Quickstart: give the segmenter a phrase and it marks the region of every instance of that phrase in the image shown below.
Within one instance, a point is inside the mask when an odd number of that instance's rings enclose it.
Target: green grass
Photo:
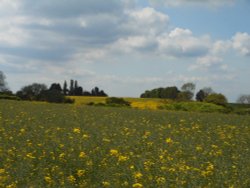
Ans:
[[[250,153],[249,149],[250,141],[250,116],[229,115],[213,113],[175,112],[144,110],[121,108],[98,107],[58,104],[38,103],[15,101],[0,100],[0,187],[115,187],[236,187],[250,187],[250,163],[249,159]]]

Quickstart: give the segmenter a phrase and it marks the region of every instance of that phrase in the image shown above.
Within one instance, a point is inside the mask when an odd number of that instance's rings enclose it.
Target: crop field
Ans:
[[[245,116],[210,113],[172,112],[161,110],[144,110],[129,108],[118,108],[65,104],[54,104],[0,100],[0,187],[12,188],[17,187],[68,187],[81,187],[92,188],[110,187],[115,188],[126,187],[130,188],[155,187],[163,188],[168,187],[173,188],[178,187],[245,188],[250,187],[250,116]]]
[[[127,101],[131,103],[131,107],[133,108],[142,109],[150,109],[155,110],[159,108],[161,106],[165,104],[168,100],[159,99],[155,98],[156,99],[138,98],[123,98]],[[92,102],[93,103],[105,103],[105,101],[107,97],[96,97],[78,96],[70,96],[70,98],[75,100],[75,104],[78,105],[87,105],[87,104]]]

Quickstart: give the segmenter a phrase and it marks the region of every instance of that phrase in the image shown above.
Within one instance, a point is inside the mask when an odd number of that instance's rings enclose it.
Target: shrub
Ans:
[[[12,95],[10,95],[0,94],[0,99],[14,100],[20,100],[20,98],[16,96]]]
[[[205,98],[204,102],[211,103],[218,105],[225,106],[227,105],[227,101],[226,97],[222,94],[221,94],[214,93],[209,95]]]
[[[110,106],[130,106],[130,102],[127,101],[122,98],[112,97],[106,99],[106,104]]]

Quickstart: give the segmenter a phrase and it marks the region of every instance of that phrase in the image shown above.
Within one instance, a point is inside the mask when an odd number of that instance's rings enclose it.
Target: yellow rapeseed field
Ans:
[[[96,188],[107,187],[114,188],[118,187],[139,188],[155,187],[159,188],[174,187],[205,187],[246,188],[250,187],[250,152],[249,148],[250,142],[250,116],[229,115],[210,113],[171,112],[154,110],[144,110],[129,108],[122,108],[100,107],[82,105],[37,103],[0,100],[0,187],[8,188],[31,187],[39,188],[50,187],[79,187]]]

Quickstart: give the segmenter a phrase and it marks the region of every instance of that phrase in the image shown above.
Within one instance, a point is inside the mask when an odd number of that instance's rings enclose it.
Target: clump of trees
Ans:
[[[181,101],[188,101],[193,99],[195,88],[195,84],[191,83],[186,83],[181,87],[180,91],[176,86],[174,86],[163,88],[157,88],[152,90],[148,90],[143,93],[140,97],[143,98],[156,98],[169,99]]]
[[[22,87],[16,94],[19,98],[23,100],[38,101],[44,101],[58,103],[71,103],[75,102],[71,99],[67,98],[63,95],[62,90],[60,86],[60,84],[55,83],[51,84],[49,90],[45,84],[33,83],[33,84]]]
[[[196,100],[202,102],[212,103],[217,105],[226,106],[227,102],[227,98],[222,94],[218,93],[216,93],[209,87],[204,88],[200,90],[195,94],[195,90],[196,87],[194,83],[189,82],[182,85],[181,89],[179,89],[175,86],[163,88],[158,88],[148,91],[148,90],[141,94],[141,98],[157,98],[170,99],[176,101],[190,101],[194,98],[194,94]]]
[[[107,95],[103,90],[99,90],[99,89],[100,88],[96,87],[90,92],[82,90],[84,89],[80,86],[78,86],[78,82],[75,80],[70,80],[70,85],[68,90],[67,83],[65,80],[63,87],[63,89],[59,83],[52,83],[50,87],[48,89],[45,84],[35,83],[22,87],[21,90],[16,93],[16,94],[20,99],[25,100],[31,100],[52,102],[59,103],[71,103],[75,102],[71,99],[66,97],[67,96],[107,96]]]
[[[99,89],[98,87],[94,87],[91,91],[83,90],[84,89],[80,86],[78,86],[78,84],[77,80],[70,80],[70,85],[68,89],[67,83],[68,82],[64,81],[63,88],[62,90],[64,95],[75,96],[95,96],[106,97],[108,96],[104,91]]]

